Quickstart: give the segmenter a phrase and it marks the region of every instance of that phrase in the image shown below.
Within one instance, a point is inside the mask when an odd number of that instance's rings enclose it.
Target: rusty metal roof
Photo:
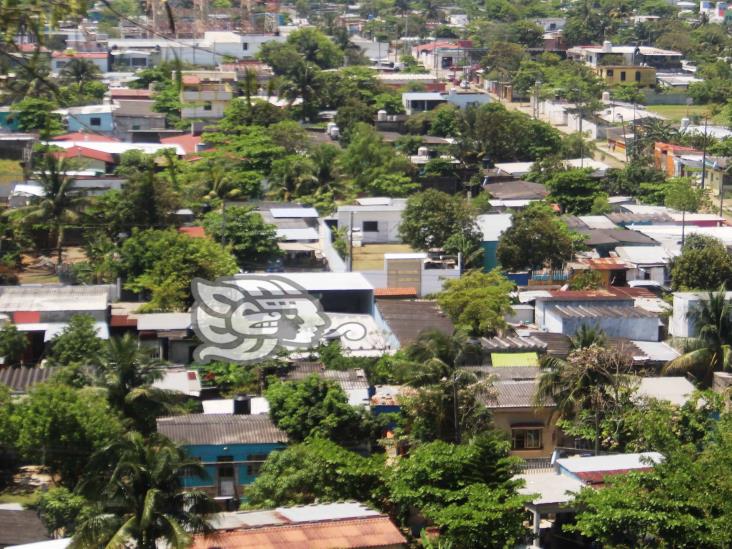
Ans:
[[[406,539],[386,515],[372,518],[366,518],[351,520],[336,520],[258,528],[252,528],[221,533],[208,537],[196,535],[191,549],[244,549],[248,548],[265,549],[343,549],[391,547],[406,547]]]
[[[157,418],[157,431],[178,443],[200,445],[229,444],[286,443],[288,439],[286,434],[274,425],[268,414],[239,415],[223,414],[191,414],[180,416]]]

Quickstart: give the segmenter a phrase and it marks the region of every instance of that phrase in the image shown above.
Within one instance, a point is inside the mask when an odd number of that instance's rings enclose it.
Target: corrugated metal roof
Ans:
[[[228,444],[286,443],[288,439],[286,434],[274,425],[268,414],[246,415],[212,414],[192,414],[180,416],[157,418],[157,431],[174,441],[183,444],[205,445]]]
[[[557,305],[546,314],[557,314],[563,318],[658,318],[658,314],[640,308],[632,307],[587,306],[561,306]]]
[[[407,541],[387,516],[379,516],[349,520],[335,520],[257,528],[253,528],[222,533],[207,537],[196,535],[191,549],[244,549],[248,548],[265,549],[342,549],[405,546]]]
[[[317,210],[313,208],[273,208],[269,210],[273,218],[277,219],[282,218],[317,218],[318,214]]]
[[[510,381],[498,381],[494,383],[493,387],[495,391],[494,395],[486,399],[485,404],[488,408],[532,408],[537,407],[534,396],[535,396],[537,384],[535,380],[526,380],[516,381],[512,380]],[[554,407],[554,401],[548,401],[542,406],[547,407]]]
[[[295,368],[286,375],[286,379],[291,380],[301,380],[311,375],[316,375],[322,378],[337,382],[344,391],[368,389],[369,384],[364,371],[361,369],[337,370],[327,370],[321,362],[299,362],[295,364]]]
[[[17,394],[23,394],[28,392],[29,388],[38,383],[42,383],[51,377],[58,369],[54,367],[16,367],[2,366],[0,369],[0,384],[4,385],[10,388],[11,392]]]
[[[491,362],[494,367],[528,366],[538,366],[539,362],[538,357],[536,352],[524,352],[502,353],[495,352],[491,354]]]
[[[454,330],[454,326],[450,319],[441,311],[435,302],[424,300],[403,300],[379,299],[376,305],[383,318],[401,345],[405,346],[415,342],[422,331],[435,330],[450,335]]]
[[[539,351],[547,349],[547,343],[533,336],[497,336],[489,339],[485,338],[481,338],[481,344],[484,349],[489,350],[494,350],[498,351],[503,350],[517,351],[524,350],[534,350]]]

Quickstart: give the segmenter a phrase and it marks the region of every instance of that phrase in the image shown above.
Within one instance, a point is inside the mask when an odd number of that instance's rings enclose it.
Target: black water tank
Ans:
[[[234,415],[251,415],[251,397],[247,395],[239,395],[234,398]]]

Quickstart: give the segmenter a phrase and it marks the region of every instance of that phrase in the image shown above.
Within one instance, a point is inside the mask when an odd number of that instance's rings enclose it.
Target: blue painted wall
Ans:
[[[11,131],[16,131],[19,129],[18,124],[17,117],[10,116],[14,113],[8,109],[2,109],[0,112],[0,128]]]
[[[92,130],[102,132],[112,132],[114,128],[112,113],[99,113],[97,114],[79,114],[69,115],[67,120],[68,132],[75,132],[88,131]],[[91,125],[91,118],[100,118],[100,125]]]
[[[219,456],[232,456],[234,462],[255,459],[250,457],[258,454],[263,455],[269,455],[272,451],[286,448],[285,444],[229,444],[225,445],[187,445],[183,447],[191,457],[198,458],[203,462],[216,462]],[[205,466],[209,478],[203,479],[195,477],[184,477],[184,486],[188,488],[211,486],[215,486],[217,482],[216,465]],[[249,475],[247,464],[240,464],[238,468],[239,485],[251,484],[255,480],[255,475]]]
[[[483,266],[484,272],[489,272],[494,269],[497,265],[497,256],[496,254],[498,242],[494,241],[487,242],[483,241],[482,245],[484,253],[483,254]]]

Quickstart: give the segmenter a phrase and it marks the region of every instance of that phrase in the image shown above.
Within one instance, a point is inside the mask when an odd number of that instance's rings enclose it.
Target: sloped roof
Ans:
[[[98,134],[94,134],[82,132],[72,132],[69,133],[53,137],[51,141],[80,141],[103,142],[120,142],[120,140],[109,136]]]
[[[191,549],[244,549],[248,548],[265,549],[348,549],[403,546],[407,543],[405,538],[387,516],[345,520],[326,521],[247,529],[221,533],[208,537],[196,535]]]
[[[485,405],[489,408],[493,409],[502,408],[532,408],[537,407],[534,396],[536,392],[537,382],[534,380],[504,380],[493,383],[494,394],[485,400]],[[554,402],[549,400],[539,407],[554,407]]]
[[[268,414],[244,415],[214,414],[191,414],[180,416],[157,418],[157,431],[178,443],[201,445],[234,444],[238,443],[247,444],[269,443],[274,444],[287,442],[287,435],[273,424]]]
[[[35,511],[31,510],[16,510],[0,509],[0,547],[4,547],[44,541],[51,539]]]
[[[377,299],[377,306],[383,318],[401,345],[406,346],[416,341],[420,333],[429,330],[435,330],[450,335],[454,332],[454,326],[452,322],[439,308],[435,302],[426,300],[411,300]]]
[[[23,394],[28,392],[29,388],[38,383],[44,382],[56,372],[58,368],[50,367],[12,367],[4,366],[0,368],[0,384],[4,385],[10,388],[11,392],[17,394]]]
[[[0,296],[0,311],[4,312],[25,311],[76,311],[87,310],[91,311],[106,310],[109,300],[109,286],[65,286],[45,285],[43,286],[27,286],[3,287]]]
[[[161,144],[176,145],[180,146],[186,154],[189,154],[197,152],[197,146],[201,143],[202,139],[201,137],[188,134],[184,135],[161,138],[160,141]]]
[[[56,156],[69,159],[74,158],[86,158],[96,160],[107,163],[115,163],[112,154],[105,152],[81,146],[73,146],[69,148],[55,153]]]
[[[344,391],[353,390],[368,389],[369,384],[363,369],[335,370],[325,369],[325,366],[319,362],[298,362],[293,369],[286,375],[286,379],[295,381],[304,379],[311,375],[316,375],[324,379],[337,382]]]

